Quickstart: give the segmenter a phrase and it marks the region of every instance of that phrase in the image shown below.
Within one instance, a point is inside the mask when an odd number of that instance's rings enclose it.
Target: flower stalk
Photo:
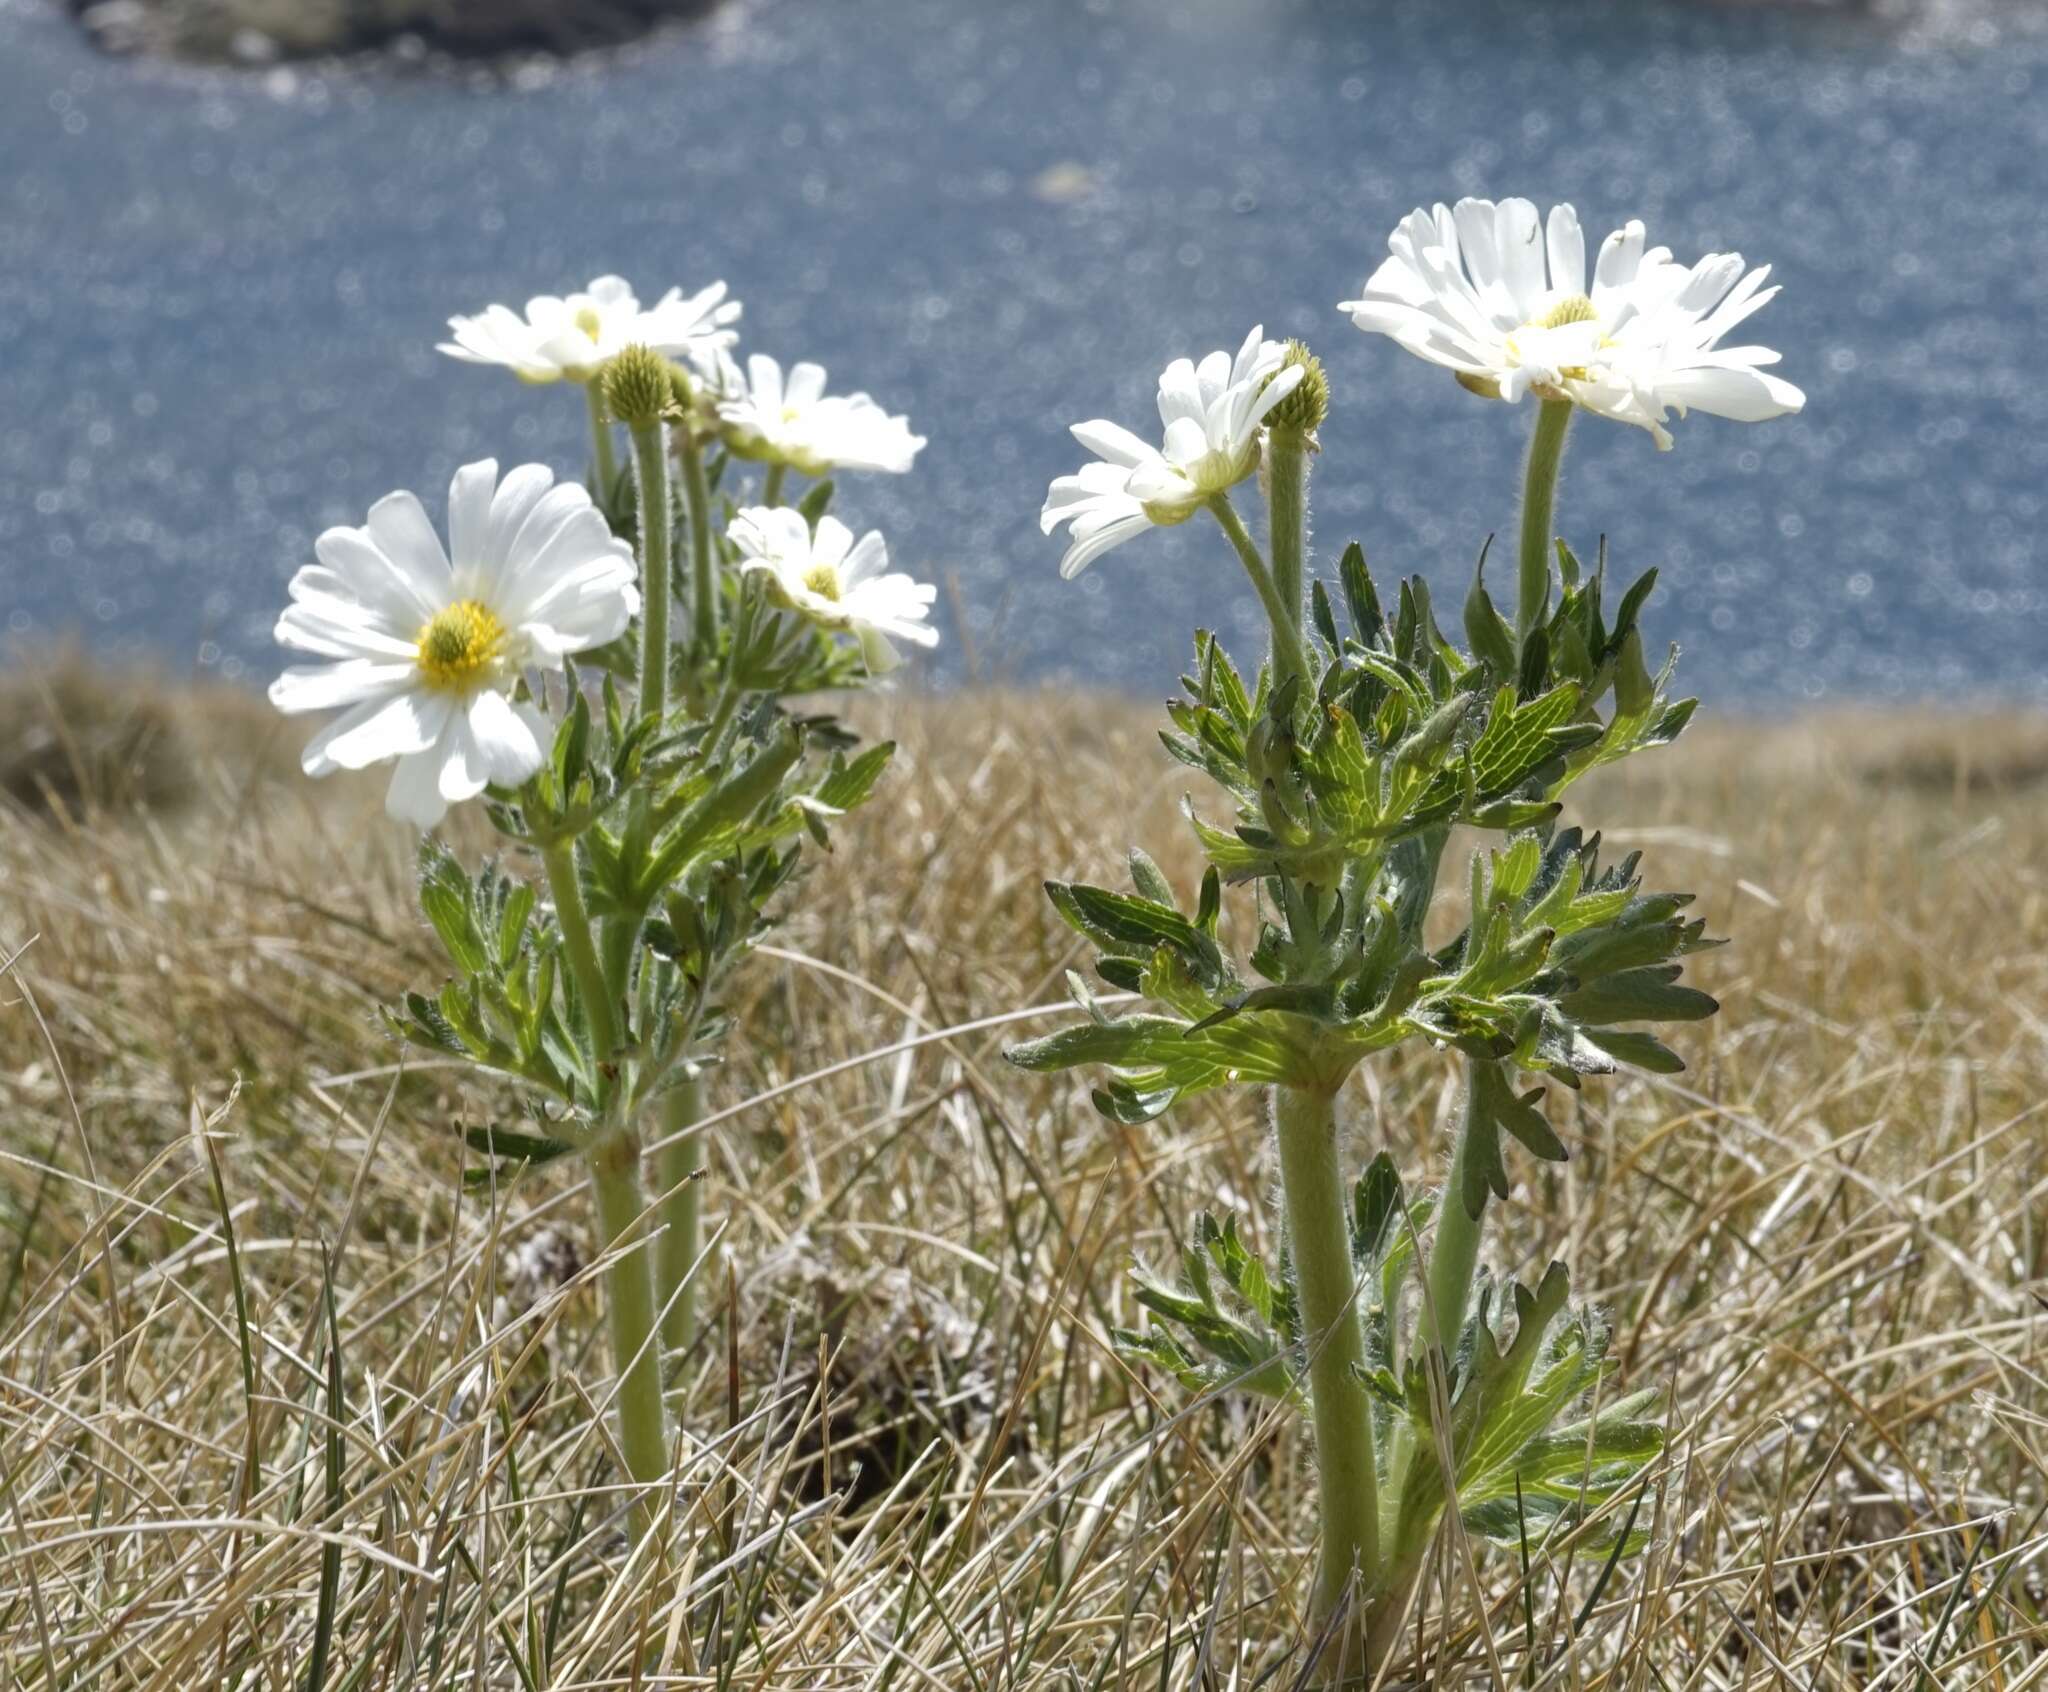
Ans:
[[[1269,481],[1269,525],[1273,583],[1278,606],[1298,635],[1303,623],[1307,541],[1308,444],[1306,435],[1296,430],[1276,427],[1269,432],[1267,454]]]
[[[1225,493],[1218,493],[1205,502],[1235,550],[1265,609],[1272,628],[1276,683],[1307,674],[1308,665],[1300,633],[1298,605],[1292,617],[1278,590],[1273,575]]]
[[[720,609],[712,553],[712,517],[709,485],[700,444],[688,425],[676,429],[679,455],[683,469],[690,534],[690,562],[692,645],[701,658],[708,658],[717,648]]]
[[[1378,1480],[1368,1396],[1356,1373],[1365,1362],[1347,1203],[1350,1188],[1340,1164],[1334,1093],[1278,1086],[1273,1091],[1273,1111],[1284,1198],[1306,1349],[1323,1533],[1313,1607],[1318,1624],[1328,1620],[1347,1599],[1356,1613],[1380,1585]]]
[[[633,425],[630,431],[639,490],[642,603],[639,706],[644,714],[659,718],[667,712],[670,633],[671,568],[670,561],[670,501],[666,459],[659,422]]]
[[[604,1246],[617,1253],[605,1274],[605,1300],[615,1367],[619,1373],[617,1409],[621,1449],[632,1477],[644,1487],[660,1483],[669,1467],[658,1350],[654,1342],[654,1287],[648,1252],[635,1249],[646,1207],[640,1185],[638,1139],[612,1120],[611,1104],[616,1085],[612,1072],[618,1047],[618,1026],[581,893],[572,845],[562,841],[543,850],[543,862],[566,955],[584,1011],[598,1073],[598,1131],[584,1152],[596,1194]],[[635,1511],[639,1532],[651,1525],[652,1513],[644,1503]]]
[[[1576,406],[1568,399],[1546,398],[1541,403],[1532,435],[1525,473],[1521,520],[1516,631],[1518,648],[1525,646],[1532,632],[1541,625],[1547,610],[1551,575],[1556,494],[1566,438]]]

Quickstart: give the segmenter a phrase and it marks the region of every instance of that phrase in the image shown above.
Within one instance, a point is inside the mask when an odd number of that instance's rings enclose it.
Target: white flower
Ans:
[[[451,803],[474,797],[489,783],[516,785],[539,768],[552,731],[539,710],[508,697],[523,668],[562,669],[564,655],[608,642],[623,633],[639,605],[634,554],[609,529],[580,484],[557,484],[545,465],[522,465],[499,482],[494,459],[457,470],[450,486],[446,551],[416,496],[395,492],[373,505],[364,528],[331,528],[315,542],[318,563],[301,569],[290,584],[292,602],[275,626],[278,642],[331,661],[288,669],[271,685],[270,700],[285,713],[345,708],[304,750],[302,768],[312,777],[397,759],[386,803],[392,816],[430,828]]]
[[[719,409],[727,443],[739,456],[786,464],[809,476],[836,469],[908,473],[927,438],[911,434],[904,416],[890,416],[866,393],[836,396],[825,394],[826,369],[814,363],[800,362],[786,376],[774,358],[758,354],[749,356],[745,381],[735,384],[736,368],[723,371],[724,394]]]
[[[1284,345],[1263,339],[1262,326],[1254,327],[1233,359],[1226,351],[1212,352],[1196,364],[1185,358],[1173,361],[1161,377],[1157,402],[1165,434],[1159,450],[1119,425],[1100,419],[1074,425],[1071,432],[1099,460],[1052,482],[1040,518],[1044,534],[1069,523],[1072,542],[1060,565],[1062,577],[1072,578],[1102,554],[1149,527],[1183,523],[1209,498],[1248,477],[1258,465],[1260,431],[1266,415],[1304,379],[1301,365],[1284,368]]]
[[[1671,444],[1661,422],[1669,409],[1694,405],[1748,421],[1776,415],[1804,405],[1799,390],[1756,369],[1779,355],[1761,347],[1716,349],[1717,339],[1776,294],[1762,288],[1767,270],[1741,277],[1741,258],[1715,255],[1689,270],[1673,262],[1667,248],[1647,248],[1643,223],[1634,220],[1605,238],[1588,285],[1583,234],[1574,208],[1559,203],[1544,220],[1530,201],[1467,199],[1410,213],[1388,239],[1390,256],[1368,279],[1361,298],[1340,305],[1360,329],[1387,334],[1412,353],[1453,370],[1474,392],[1515,402],[1532,391],[1650,431],[1661,449]]]
[[[727,533],[741,553],[741,572],[766,574],[773,599],[823,627],[850,631],[857,637],[870,673],[883,674],[901,662],[890,637],[931,648],[940,637],[927,620],[937,589],[901,573],[887,573],[887,551],[880,532],[870,531],[856,543],[848,526],[829,515],[821,517],[814,537],[801,512],[788,507],[753,507],[738,511]]]
[[[738,338],[730,325],[742,315],[740,302],[726,300],[727,285],[720,281],[687,298],[674,288],[651,308],[643,309],[628,284],[615,275],[595,279],[585,291],[562,298],[542,296],[527,301],[524,316],[495,303],[479,316],[450,318],[453,342],[439,344],[438,351],[467,362],[504,366],[528,382],[589,381],[603,363],[630,344],[642,344],[667,357],[686,359],[700,368]]]

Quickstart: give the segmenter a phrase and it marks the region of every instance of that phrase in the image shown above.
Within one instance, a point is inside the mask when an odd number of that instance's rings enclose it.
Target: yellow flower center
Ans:
[[[803,576],[802,585],[811,592],[833,603],[838,603],[842,596],[841,582],[836,566],[829,563],[815,563]]]
[[[500,656],[507,634],[502,624],[490,610],[477,600],[462,600],[446,607],[420,628],[417,643],[417,664],[429,688],[463,692],[475,684]]]
[[[1598,312],[1589,298],[1581,293],[1560,297],[1544,315],[1524,323],[1522,330],[1507,336],[1504,343],[1506,351],[1519,363],[1527,356],[1518,338],[1524,331],[1553,332],[1577,325],[1598,322]],[[1561,379],[1575,381],[1591,381],[1591,373],[1585,365],[1572,364],[1557,366]],[[1612,343],[1606,338],[1600,337],[1597,345],[1604,347]],[[1540,349],[1554,357],[1557,348]]]
[[[1597,312],[1591,300],[1582,293],[1562,297],[1542,318],[1535,320],[1532,326],[1545,329],[1558,329],[1574,323],[1597,321]]]
[[[576,327],[595,343],[600,339],[602,327],[601,317],[594,307],[584,307],[576,313],[573,321]]]

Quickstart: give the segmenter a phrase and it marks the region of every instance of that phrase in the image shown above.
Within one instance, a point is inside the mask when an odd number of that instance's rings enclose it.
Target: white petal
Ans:
[[[1547,290],[1544,269],[1544,245],[1541,219],[1532,201],[1517,197],[1501,201],[1497,210],[1496,232],[1503,285],[1519,319],[1526,321],[1540,315]]]
[[[849,589],[863,584],[886,571],[888,562],[885,540],[880,532],[871,530],[860,538],[847,555],[841,567],[841,589]]]
[[[1063,556],[1059,568],[1062,579],[1072,579],[1105,553],[1153,526],[1149,518],[1141,511],[1112,520],[1084,534],[1082,524],[1075,524],[1073,543]]]
[[[1127,429],[1113,422],[1099,419],[1073,425],[1070,432],[1081,445],[1107,463],[1128,468],[1158,456],[1156,449]]]
[[[1560,202],[1551,208],[1548,219],[1546,241],[1551,287],[1557,293],[1567,295],[1583,295],[1586,291],[1584,237],[1573,205]]]
[[[857,633],[865,665],[870,674],[878,676],[886,674],[898,667],[902,661],[900,655],[881,631],[871,625],[860,628]]]
[[[805,410],[818,402],[825,394],[827,377],[825,368],[813,362],[803,361],[796,364],[789,370],[781,402],[784,409]]]
[[[366,526],[370,538],[391,564],[406,576],[415,592],[436,608],[447,604],[451,596],[450,566],[440,541],[418,498],[407,490],[385,496],[371,507]]]
[[[267,692],[270,702],[280,711],[291,714],[342,707],[380,698],[413,682],[418,670],[415,664],[351,659],[328,665],[290,667],[278,676]]]
[[[1657,398],[1681,409],[1696,409],[1731,420],[1750,422],[1763,421],[1803,409],[1805,395],[1794,385],[1767,373],[1750,369],[1706,367],[1672,373],[1657,385]]]
[[[274,639],[287,647],[337,659],[363,658],[386,662],[409,662],[416,657],[416,645],[374,627],[360,609],[322,598],[304,597],[286,608],[274,629]]]
[[[543,745],[530,720],[515,709],[506,696],[488,688],[469,701],[466,724],[491,782],[506,786],[517,786],[539,769],[544,758]]]
[[[360,707],[333,725],[306,750],[306,761],[312,761],[316,747],[323,761],[340,769],[364,769],[373,764],[423,751],[437,740],[446,728],[453,707],[449,696],[411,688],[382,700],[374,711],[363,715]]]
[[[439,774],[444,755],[439,745],[398,760],[387,791],[386,802],[387,814],[399,821],[412,823],[424,829],[436,826],[445,815],[448,806],[439,793]]]
[[[448,508],[449,549],[455,572],[465,575],[486,570],[489,523],[497,481],[497,460],[487,459],[459,467],[451,480]]]
[[[315,542],[315,555],[363,606],[376,610],[392,632],[415,630],[439,610],[443,601],[432,594],[409,571],[400,569],[381,549],[366,530],[340,526],[323,532]]]
[[[812,544],[811,556],[814,563],[838,566],[848,555],[853,545],[854,536],[848,526],[829,514],[820,517]]]

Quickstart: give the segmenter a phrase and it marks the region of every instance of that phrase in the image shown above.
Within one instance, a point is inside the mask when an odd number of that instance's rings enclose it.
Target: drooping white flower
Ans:
[[[1368,280],[1360,298],[1339,305],[1360,329],[1386,334],[1417,356],[1451,369],[1472,391],[1513,402],[1532,392],[1649,430],[1663,449],[1671,442],[1661,423],[1669,409],[1694,405],[1753,420],[1798,409],[1804,398],[1796,388],[1755,368],[1778,358],[1766,348],[1716,349],[1718,338],[1776,293],[1761,287],[1768,271],[1755,272],[1729,293],[1741,271],[1740,257],[1712,257],[1689,269],[1674,263],[1667,248],[1647,248],[1643,223],[1634,220],[1604,240],[1588,284],[1583,234],[1574,207],[1560,203],[1544,219],[1529,200],[1469,200],[1410,213],[1389,237],[1389,257]]]
[[[730,449],[739,456],[785,464],[809,476],[837,470],[907,473],[927,439],[910,432],[905,416],[891,416],[865,392],[836,396],[825,393],[826,370],[815,363],[799,362],[785,375],[775,358],[757,354],[749,356],[744,381],[735,385],[736,368],[722,371],[725,390],[719,404],[722,432]]]
[[[849,631],[857,637],[869,672],[879,676],[902,661],[890,640],[899,638],[930,649],[938,644],[938,632],[927,620],[937,589],[901,573],[887,573],[887,550],[881,533],[871,530],[856,543],[849,527],[830,515],[821,517],[814,536],[801,512],[788,507],[752,507],[738,511],[727,533],[741,552],[741,572],[764,574],[773,599],[824,628]]]
[[[1101,555],[1149,527],[1183,523],[1208,499],[1248,477],[1258,467],[1260,431],[1267,414],[1298,386],[1306,373],[1299,364],[1282,369],[1287,353],[1283,343],[1264,340],[1262,326],[1254,326],[1235,356],[1215,350],[1197,364],[1183,357],[1170,364],[1160,378],[1158,406],[1164,430],[1162,448],[1156,448],[1120,425],[1099,419],[1071,426],[1074,437],[1098,458],[1072,475],[1054,479],[1041,513],[1042,533],[1070,524],[1071,543],[1061,562],[1061,576],[1071,579]]]
[[[643,309],[629,285],[618,276],[604,276],[565,298],[542,296],[527,301],[524,316],[496,303],[479,315],[449,319],[453,342],[439,344],[438,351],[467,362],[504,366],[528,382],[590,381],[604,362],[630,344],[643,344],[666,356],[704,365],[738,338],[731,326],[742,314],[740,302],[728,300],[726,283],[717,282],[687,298],[673,288],[652,307]]]
[[[560,670],[565,655],[616,639],[639,608],[632,549],[614,536],[580,484],[555,484],[552,472],[537,463],[513,469],[500,483],[494,459],[458,469],[449,488],[447,550],[414,494],[395,492],[373,505],[364,528],[330,528],[314,544],[318,562],[297,572],[274,636],[284,645],[330,661],[288,668],[269,689],[272,703],[287,713],[344,708],[306,747],[301,766],[314,777],[397,759],[386,805],[392,816],[431,828],[452,803],[473,797],[489,783],[516,785],[539,769],[552,733],[543,714],[509,697],[522,669]]]

